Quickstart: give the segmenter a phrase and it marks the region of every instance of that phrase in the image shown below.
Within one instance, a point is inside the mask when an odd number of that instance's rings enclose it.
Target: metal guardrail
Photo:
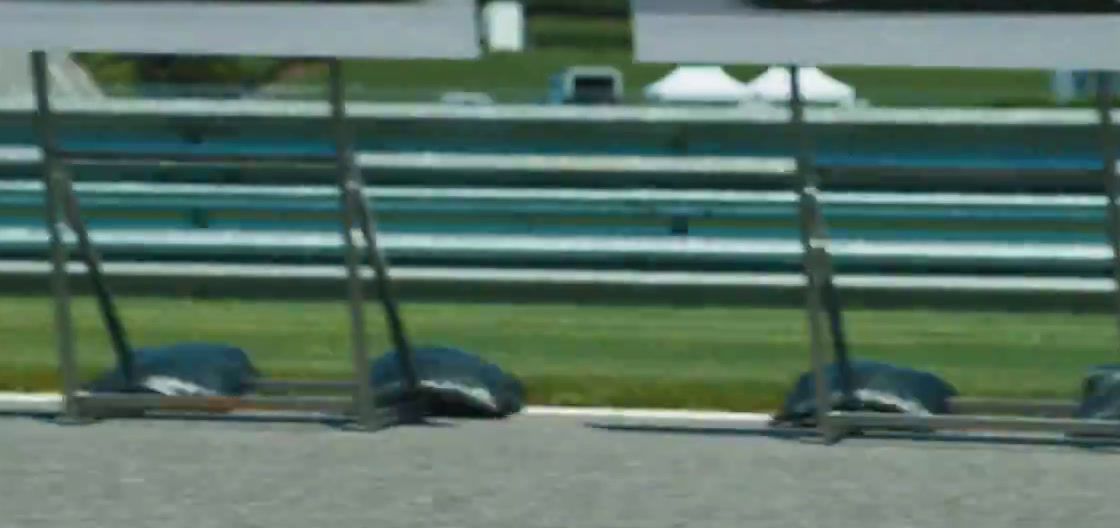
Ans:
[[[639,189],[447,187],[377,186],[366,194],[385,212],[498,212],[524,215],[555,214],[597,217],[604,216],[651,215],[665,219],[704,220],[770,218],[791,218],[797,197],[793,191],[746,191]],[[822,203],[832,208],[825,213],[836,218],[897,220],[914,219],[959,223],[963,221],[1011,220],[1019,222],[1050,220],[1073,222],[1095,221],[1104,214],[1104,197],[1089,195],[1044,195],[977,193],[822,192]],[[91,210],[119,211],[188,210],[193,215],[216,211],[264,211],[273,210],[315,212],[332,206],[339,196],[336,188],[319,185],[160,184],[138,182],[84,182],[75,185],[76,192]],[[36,207],[42,203],[43,186],[40,181],[0,181],[0,207]]]
[[[604,240],[600,237],[382,236],[383,247],[392,258],[432,256],[476,262],[451,265],[395,264],[393,276],[409,299],[603,303],[641,302],[714,305],[796,306],[803,302],[804,276],[796,271],[770,273],[747,268],[736,271],[697,270],[698,265],[718,263],[735,267],[752,258],[781,259],[795,264],[802,254],[796,241],[714,241],[662,238]],[[182,231],[122,232],[115,241],[113,231],[99,230],[92,236],[110,258],[105,270],[119,292],[146,295],[184,295],[259,298],[330,298],[344,276],[338,268],[321,264],[223,263],[200,261],[202,254],[262,255],[273,261],[281,254],[294,255],[296,261],[318,253],[321,261],[335,261],[342,251],[338,234],[298,233],[249,234],[242,232],[186,233]],[[835,281],[849,306],[915,306],[1011,310],[1109,310],[1113,291],[1111,280],[1094,276],[992,275],[923,271],[920,265],[908,272],[840,273]],[[921,245],[831,242],[838,262],[866,259],[882,263],[908,258],[941,263],[945,268],[962,262],[974,266],[977,255],[993,265],[1022,265],[1025,257],[1039,259],[1056,269],[1083,268],[1106,269],[1110,258],[1107,246],[1086,244],[1009,247],[977,244],[952,244],[931,248]],[[43,262],[0,259],[0,289],[11,292],[40,291],[47,268]],[[646,271],[586,268],[587,262],[634,259],[671,259],[690,271]],[[31,254],[42,253],[44,234],[28,230],[0,230],[0,247],[32,249]],[[120,259],[123,251],[155,256],[165,252],[177,253],[176,262],[137,262]],[[584,268],[555,260],[585,259]],[[81,266],[71,266],[70,274],[83,274]]]
[[[684,305],[774,306],[799,307],[803,304],[804,276],[798,273],[735,272],[692,272],[409,266],[397,264],[392,269],[401,296],[412,300],[542,302],[576,302],[583,304],[666,303]],[[1010,310],[1087,310],[1105,312],[1110,311],[1114,283],[1108,278],[1071,278],[1038,276],[996,277],[961,275],[897,275],[840,273],[835,280],[849,306],[956,308]],[[209,298],[302,299],[333,300],[345,279],[342,269],[328,265],[106,262],[103,269],[116,292],[134,295],[177,296],[188,295]],[[0,261],[0,290],[11,293],[41,293],[42,284],[51,270],[45,261]],[[68,268],[69,275],[80,279],[85,273],[84,267],[74,262]],[[73,283],[76,291],[86,291],[85,280]],[[366,291],[374,299],[377,292]]]
[[[391,169],[467,171],[478,170],[510,172],[528,171],[553,172],[635,173],[640,172],[690,174],[695,173],[732,175],[755,174],[792,174],[795,162],[789,158],[730,157],[718,156],[660,157],[615,155],[510,155],[428,152],[404,153],[358,152],[355,158],[362,169],[379,170]],[[41,155],[36,148],[28,146],[0,146],[0,164],[41,164]],[[103,160],[92,157],[85,164],[108,163],[127,163],[128,160]],[[222,160],[181,163],[204,164],[210,166],[223,166]],[[152,153],[151,158],[167,160],[171,155]],[[155,164],[166,167],[176,162],[162,161]],[[136,161],[151,166],[153,161]]]
[[[778,191],[626,189],[449,187],[375,186],[366,191],[371,198],[458,199],[508,201],[577,201],[583,203],[683,204],[712,203],[737,205],[752,204],[796,204],[797,196],[794,191]],[[1103,207],[1107,201],[1103,196],[1083,194],[1037,194],[885,192],[826,192],[821,193],[821,203],[835,205],[874,206],[901,206],[992,207],[1012,209],[1043,207],[1077,210]],[[110,195],[148,196],[195,195],[202,197],[287,198],[299,199],[337,198],[337,188],[321,185],[259,185],[125,182],[79,182],[74,185],[76,191],[85,196]],[[0,181],[0,192],[25,193],[43,192],[42,182],[28,180]]]
[[[650,173],[739,175],[767,174],[785,178],[793,177],[794,159],[738,156],[516,155],[450,152],[364,152],[357,154],[358,165],[367,170],[402,170],[531,172],[617,174]],[[390,254],[495,255],[559,255],[734,260],[749,256],[796,260],[802,255],[794,241],[625,239],[605,240],[595,237],[551,237],[387,235],[385,243]],[[589,112],[582,108],[527,106],[473,106],[347,103],[352,119],[510,122],[551,121],[594,124],[607,122],[704,124],[733,123],[785,124],[790,116],[785,109],[766,107],[726,109],[635,107],[612,107]],[[1108,263],[1108,248],[1101,244],[1056,244],[863,242],[856,240],[837,240],[830,244],[836,258],[949,262],[1040,262],[1057,267],[1068,265],[1098,267]],[[643,190],[383,187],[370,188],[371,198],[529,200],[676,205],[682,202],[798,204],[793,191]],[[1095,126],[1093,111],[1077,109],[1000,110],[966,109],[814,109],[805,112],[811,123],[893,125]],[[300,119],[325,117],[328,105],[313,102],[222,100],[112,100],[101,102],[58,101],[57,107],[62,113],[137,116]],[[293,234],[194,233],[189,231],[133,233],[98,230],[93,236],[109,250],[131,248],[146,251],[179,251],[193,245],[223,252],[237,245],[250,251],[338,251],[337,235]],[[850,205],[977,207],[1017,209],[1039,207],[1084,211],[1100,208],[1105,202],[1099,195],[1043,196],[954,193],[875,193],[839,192],[821,194],[825,204]],[[181,185],[159,188],[168,191],[256,196],[337,198],[337,191],[314,187]],[[1064,292],[1070,280],[1096,285],[1095,278],[1033,278],[995,277],[975,280],[995,280],[1001,291],[1030,295]],[[0,164],[30,165],[41,162],[37,148],[13,144],[0,149]],[[78,184],[79,193],[161,193],[153,186],[123,183],[100,184]],[[32,230],[0,229],[0,243],[28,248],[40,245],[42,236]],[[573,273],[602,273],[606,280],[633,288],[649,282],[643,272],[567,270]],[[753,291],[777,291],[786,287],[770,273],[747,273]],[[960,288],[961,277],[927,276],[923,284],[942,293]],[[917,287],[913,279],[885,278],[871,289],[900,291]],[[296,274],[295,268],[278,265],[270,271],[255,267],[259,280]],[[678,275],[679,286],[703,290],[705,273]],[[21,101],[0,101],[0,114],[18,115],[31,109]],[[159,264],[175,270],[182,281],[199,263],[179,262]],[[539,277],[557,272],[513,269],[489,273]],[[27,182],[3,182],[1,190],[32,190]]]
[[[711,108],[679,107],[580,107],[527,105],[462,106],[439,104],[351,103],[358,151],[386,150],[388,158],[366,159],[385,172],[382,182],[425,181],[452,184],[456,180],[519,182],[567,171],[567,177],[595,185],[605,172],[613,177],[602,185],[633,183],[694,187],[787,187],[794,146],[787,132],[788,109],[766,106]],[[865,108],[809,108],[805,116],[818,128],[818,167],[830,187],[889,190],[951,188],[1040,188],[1059,184],[1065,191],[1094,192],[1100,183],[1083,175],[1096,167],[1093,111],[1084,109]],[[66,142],[69,147],[105,141],[115,148],[172,149],[193,155],[241,149],[257,154],[288,149],[328,152],[318,118],[326,114],[326,104],[302,101],[195,99],[122,99],[103,102],[69,101],[61,105],[61,117],[77,134]],[[30,102],[0,101],[0,143],[29,147]],[[725,157],[735,158],[740,174],[730,179],[722,169]],[[172,164],[163,164],[159,177],[167,178]]]
[[[554,258],[603,260],[636,258],[698,263],[768,261],[797,262],[802,252],[795,240],[677,238],[653,237],[444,235],[386,234],[385,249],[393,256],[482,259],[495,263],[512,259],[537,259],[540,265]],[[212,229],[193,230],[99,229],[92,236],[111,255],[129,252],[151,256],[174,254],[179,261],[158,264],[173,271],[168,283],[194,288],[205,269],[252,270],[255,295],[268,293],[264,283],[301,278],[300,267],[280,265],[214,268],[197,261],[202,254],[250,255],[337,256],[342,244],[337,233],[250,232]],[[833,255],[842,262],[914,263],[1014,265],[1028,263],[1050,268],[1105,269],[1110,253],[1104,244],[1009,243],[1005,241],[940,243],[833,240],[830,244]],[[795,206],[797,195],[790,191],[686,191],[647,189],[621,190],[583,189],[431,188],[377,186],[370,189],[371,199],[462,200],[481,199],[512,203],[528,200],[582,203],[652,205],[715,204],[722,206],[747,203]],[[821,194],[824,204],[855,206],[997,208],[1008,212],[1040,207],[1082,213],[1102,208],[1104,197],[1088,195],[1017,195],[950,193],[862,193],[838,192]],[[888,276],[862,283],[866,299],[884,297],[883,292],[924,289],[928,297],[962,298],[980,289],[963,285],[991,281],[999,293],[1043,297],[1086,288],[1102,294],[1098,279],[1073,277],[974,277],[931,274],[923,277]],[[180,193],[203,197],[337,199],[337,189],[325,186],[265,186],[197,184],[97,183],[76,184],[80,196],[112,195],[120,198],[165,197]],[[491,269],[485,275],[472,274],[469,265],[451,269],[461,269],[463,283],[452,288],[431,287],[431,279],[421,280],[425,291],[463,290],[468,285],[502,285],[501,290],[530,287],[523,279],[570,273],[585,280],[598,274],[616,289],[646,290],[659,272],[629,272],[614,270],[571,270]],[[776,294],[793,288],[799,276],[758,272],[738,274],[740,302],[765,300],[764,290]],[[40,229],[0,228],[0,247],[27,252],[45,248],[46,234]],[[680,298],[712,297],[710,278],[726,271],[673,274],[676,289],[691,288],[694,294],[676,294]],[[0,182],[0,193],[42,193],[41,181]],[[623,295],[616,292],[605,297],[626,298],[634,293]],[[123,270],[146,269],[127,267],[136,263],[122,262]],[[13,269],[0,267],[0,273],[16,273]],[[302,277],[313,282],[328,278]]]
[[[708,237],[627,236],[623,237],[388,233],[383,235],[383,247],[392,257],[432,257],[474,259],[555,259],[592,261],[631,258],[670,260],[698,264],[719,262],[745,264],[769,261],[797,262],[804,253],[797,240],[739,239]],[[1076,266],[1091,266],[1106,270],[1113,256],[1107,243],[1077,243],[935,242],[847,240],[834,238],[828,242],[828,251],[840,262],[955,264],[976,266],[1031,265],[1061,269]],[[160,255],[191,255],[288,256],[339,256],[344,246],[340,234],[299,231],[264,231],[221,229],[152,229],[101,229],[91,233],[92,241],[107,255],[125,252],[153,257]],[[0,228],[0,246],[12,251],[39,251],[47,248],[48,234],[43,228]],[[62,234],[66,243],[76,242],[72,234]]]
[[[346,103],[348,117],[357,122],[364,120],[443,120],[523,122],[528,121],[574,122],[591,124],[631,122],[636,123],[687,123],[704,124],[737,123],[787,124],[790,116],[789,109],[766,105],[710,108],[686,106],[619,106],[597,107],[592,111],[576,106],[527,104],[523,105],[456,105],[432,103],[372,103],[351,101]],[[1097,115],[1092,108],[1037,108],[1011,109],[939,107],[933,108],[811,107],[806,109],[806,122],[824,124],[936,125],[1014,126],[1096,126]],[[59,113],[137,116],[242,118],[256,117],[286,119],[327,117],[329,105],[319,101],[278,101],[274,100],[185,98],[83,100],[60,98],[53,102]],[[30,98],[0,99],[0,115],[30,115],[34,106]],[[1120,120],[1120,110],[1114,110],[1114,116]]]

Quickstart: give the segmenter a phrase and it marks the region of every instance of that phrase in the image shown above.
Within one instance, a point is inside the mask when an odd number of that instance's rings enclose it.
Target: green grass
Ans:
[[[530,102],[545,100],[551,76],[570,66],[583,65],[603,65],[617,67],[623,73],[627,100],[641,101],[643,88],[672,70],[671,65],[633,63],[629,50],[611,48],[593,49],[549,47],[522,54],[492,54],[476,62],[440,61],[357,61],[348,64],[346,72],[354,96],[370,99],[432,101],[446,90],[486,91],[502,102]],[[1049,104],[1048,77],[1043,71],[974,71],[935,69],[826,68],[831,75],[856,87],[858,96],[880,106],[922,106],[931,105],[964,106],[1014,105],[1036,106]],[[734,66],[725,69],[739,80],[747,81],[763,71],[764,66]],[[324,86],[325,70],[320,68],[292,84],[307,86]]]
[[[804,317],[799,310],[764,309],[409,303],[404,310],[417,343],[456,345],[483,354],[521,376],[528,385],[531,401],[539,404],[614,405],[759,410],[776,408],[795,376],[809,366]],[[858,357],[882,359],[930,370],[946,377],[966,394],[994,396],[1073,397],[1086,367],[1115,359],[1115,327],[1112,318],[1102,315],[1024,314],[906,311],[851,311],[848,315],[852,345]],[[123,298],[120,303],[134,341],[140,346],[199,340],[228,342],[246,348],[267,374],[280,377],[340,378],[346,376],[348,339],[343,303],[160,300],[147,298]],[[57,386],[49,301],[42,298],[0,298],[0,390],[49,390]],[[82,372],[88,377],[109,364],[108,345],[91,302],[84,299],[76,306]],[[374,353],[388,346],[377,309],[370,310]]]
[[[573,16],[539,16],[529,18],[527,24],[527,40],[532,43],[535,49],[558,47],[594,49],[617,49],[630,50],[632,43],[632,32],[626,19],[592,18]]]
[[[351,96],[378,100],[435,101],[442,92],[458,90],[488,92],[501,102],[543,102],[547,97],[550,77],[572,65],[605,65],[618,67],[623,71],[627,94],[630,99],[638,99],[643,86],[655,81],[670,70],[670,66],[634,64],[628,51],[615,49],[546,48],[523,54],[491,54],[476,62],[430,60],[422,61],[352,61],[346,64],[347,82]],[[291,85],[310,87],[325,87],[325,68],[317,68],[301,79],[291,81]]]

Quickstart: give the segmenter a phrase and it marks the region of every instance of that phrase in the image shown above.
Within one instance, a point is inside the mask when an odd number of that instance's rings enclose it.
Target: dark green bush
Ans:
[[[629,0],[523,0],[529,15],[559,15],[625,17],[629,15]]]

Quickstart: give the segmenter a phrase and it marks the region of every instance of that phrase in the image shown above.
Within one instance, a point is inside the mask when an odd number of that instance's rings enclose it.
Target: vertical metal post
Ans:
[[[100,259],[94,246],[91,241],[81,214],[80,204],[74,190],[68,170],[64,167],[56,171],[57,177],[55,186],[70,228],[74,233],[78,243],[78,251],[87,268],[87,273],[92,284],[103,322],[110,336],[111,344],[117,359],[118,367],[122,373],[127,387],[132,388],[135,384],[135,373],[133,352],[128,340],[126,331],[120,320],[110,291],[101,271]]]
[[[358,425],[362,427],[374,428],[376,419],[366,333],[362,282],[359,270],[359,253],[355,239],[360,232],[350,189],[354,162],[352,140],[347,126],[345,112],[345,99],[340,61],[333,58],[328,60],[329,68],[329,101],[331,112],[331,125],[334,133],[343,238],[345,246],[345,263],[347,270],[348,295],[350,316],[353,370],[355,378],[354,411]]]
[[[799,181],[798,189],[799,201],[800,235],[803,253],[803,269],[806,280],[806,307],[810,336],[811,357],[816,397],[817,426],[827,441],[835,440],[835,434],[830,425],[828,415],[831,410],[829,383],[826,376],[827,351],[829,339],[821,319],[823,304],[822,295],[822,259],[824,248],[819,246],[825,241],[817,237],[822,233],[818,222],[819,192],[809,133],[805,128],[804,103],[801,96],[798,65],[789,65],[788,70],[790,77],[790,124],[797,139],[796,168]]]
[[[1115,284],[1114,296],[1116,305],[1118,331],[1120,331],[1120,203],[1120,183],[1117,171],[1117,147],[1111,113],[1113,94],[1113,75],[1109,72],[1096,72],[1097,80],[1097,109],[1099,116],[1102,171],[1107,196],[1106,213],[1107,226],[1106,233],[1109,239],[1113,254],[1113,273]]]
[[[75,395],[78,386],[72,315],[67,270],[68,253],[62,235],[63,222],[59,214],[60,192],[58,181],[62,168],[58,157],[53,118],[49,100],[49,87],[47,74],[46,55],[44,51],[32,51],[31,56],[31,71],[36,108],[34,116],[35,127],[42,156],[45,212],[45,220],[49,235],[50,257],[52,266],[51,285],[54,307],[55,332],[59,362],[59,372],[64,403],[62,419],[72,421],[80,420],[80,412]]]
[[[353,170],[351,202],[357,207],[361,221],[361,228],[365,238],[368,259],[374,267],[375,282],[389,329],[404,380],[408,399],[419,397],[419,378],[415,367],[413,350],[400,313],[392,283],[388,266],[377,240],[376,221],[362,190],[362,184],[357,170]]]
[[[802,219],[804,224],[802,243],[815,249],[812,262],[817,276],[817,285],[820,292],[822,307],[828,318],[832,348],[837,367],[838,385],[844,404],[849,403],[854,397],[854,377],[849,356],[841,301],[834,279],[834,272],[831,256],[824,244],[828,241],[828,231],[820,198],[820,183],[813,153],[812,137],[803,124],[799,138],[800,165],[805,167],[804,175],[809,183],[802,182],[804,203]],[[800,112],[798,119],[804,123],[804,103],[800,93],[796,93],[796,111]],[[799,86],[799,79],[793,77],[791,86]]]

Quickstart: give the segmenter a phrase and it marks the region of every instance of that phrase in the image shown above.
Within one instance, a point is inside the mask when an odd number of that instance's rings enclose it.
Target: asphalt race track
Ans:
[[[688,423],[685,429],[656,430],[632,421],[622,429],[617,418],[522,417],[505,422],[453,422],[442,426],[402,428],[376,434],[346,432],[318,424],[116,420],[75,428],[19,417],[0,417],[0,526],[68,528],[138,526],[167,528],[310,527],[660,528],[665,527],[920,527],[1105,527],[1120,517],[1120,503],[1115,500],[1116,475],[1120,473],[1120,451],[1041,444],[857,439],[827,448],[807,439],[765,437],[730,424]]]

